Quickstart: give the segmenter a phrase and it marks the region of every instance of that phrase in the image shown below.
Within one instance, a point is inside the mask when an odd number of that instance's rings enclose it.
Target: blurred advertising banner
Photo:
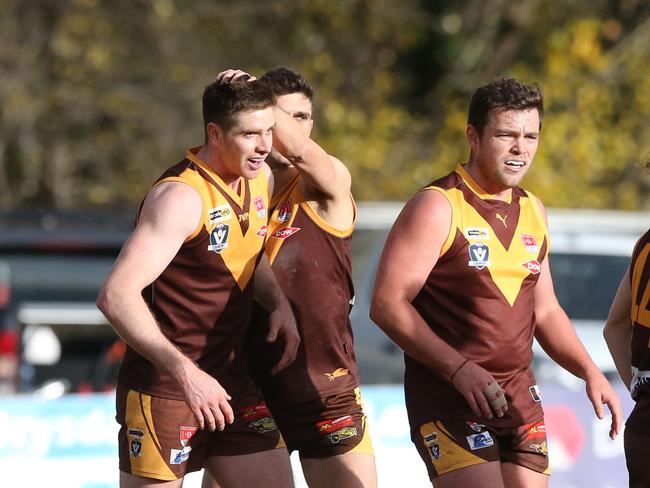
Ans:
[[[0,397],[0,470],[3,474],[2,485],[18,488],[40,486],[76,488],[113,488],[118,486],[117,450],[116,441],[118,428],[114,418],[114,395],[110,394],[68,395],[52,400],[43,400],[28,396]],[[550,487],[624,488],[627,484],[622,434],[613,442],[608,438],[609,418],[598,421],[582,387],[576,391],[563,385],[541,385],[549,439],[549,449],[552,471]],[[380,488],[387,488],[395,486],[430,487],[426,471],[410,441],[402,387],[394,386],[367,386],[362,389],[364,403],[368,413],[372,438],[376,452]],[[618,383],[617,390],[623,402],[625,415],[629,414],[633,403],[624,387]],[[200,473],[188,475],[184,487],[200,487]],[[298,488],[306,486],[300,474],[298,461],[295,454],[292,458]]]

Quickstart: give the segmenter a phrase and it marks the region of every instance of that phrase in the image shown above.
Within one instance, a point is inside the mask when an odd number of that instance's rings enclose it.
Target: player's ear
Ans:
[[[474,147],[478,146],[480,136],[479,135],[477,130],[470,124],[469,123],[466,129],[466,135],[469,146],[473,149]]]
[[[223,138],[223,130],[220,126],[213,122],[209,122],[206,127],[207,137],[207,143],[214,145],[219,145]]]

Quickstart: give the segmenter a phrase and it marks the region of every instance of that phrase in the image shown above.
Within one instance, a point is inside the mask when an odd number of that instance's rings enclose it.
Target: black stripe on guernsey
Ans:
[[[242,177],[241,181],[244,185],[245,192],[243,205],[241,208],[239,205],[206,171],[193,161],[190,161],[188,167],[196,171],[216,188],[227,201],[228,203],[235,212],[238,221],[242,231],[242,235],[245,236],[249,227],[249,218],[244,219],[240,218],[241,215],[246,213],[248,208],[250,207],[250,188],[248,179]]]

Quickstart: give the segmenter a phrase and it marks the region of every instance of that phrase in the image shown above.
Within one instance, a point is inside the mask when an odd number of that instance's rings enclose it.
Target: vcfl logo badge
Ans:
[[[470,258],[468,265],[477,269],[481,270],[487,266],[490,266],[489,257],[489,247],[481,242],[470,245],[468,249]]]
[[[535,275],[541,272],[541,264],[536,260],[532,260],[530,261],[522,264],[523,267],[530,271],[530,273]]]
[[[228,243],[229,227],[227,224],[218,224],[213,230],[210,235],[210,244],[207,250],[216,252],[218,255],[224,249],[228,247]]]

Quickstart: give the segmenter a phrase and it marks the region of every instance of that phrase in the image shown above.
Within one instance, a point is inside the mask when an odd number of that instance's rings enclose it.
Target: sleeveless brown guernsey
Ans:
[[[631,314],[632,335],[631,344],[631,367],[633,376],[630,387],[631,394],[636,402],[635,408],[626,422],[626,426],[636,432],[646,435],[650,435],[650,289],[648,285],[650,278],[650,229],[637,242],[633,252],[630,266]]]
[[[309,206],[300,189],[300,176],[296,176],[280,193],[273,198],[268,238],[265,250],[279,283],[292,305],[302,340],[295,362],[277,375],[271,375],[270,371],[280,357],[282,350],[280,345],[270,345],[261,341],[267,329],[268,314],[256,305],[249,333],[250,368],[253,376],[262,389],[266,403],[275,406],[295,404],[354,389],[359,384],[357,368],[353,350],[353,336],[349,316],[354,293],[351,275],[351,239],[353,228],[338,230],[330,226]]]
[[[509,407],[506,417],[488,422],[495,427],[515,427],[541,418],[543,414],[534,377],[529,365],[532,359],[532,343],[535,325],[534,306],[534,288],[537,282],[542,263],[548,253],[548,233],[544,219],[535,197],[519,188],[512,189],[510,202],[495,200],[473,181],[462,165],[454,172],[434,182],[422,191],[438,191],[446,197],[452,208],[451,229],[437,262],[412,304],[435,333],[458,351],[490,372],[506,392]],[[405,387],[407,408],[412,429],[433,419],[471,419],[476,418],[464,398],[446,378],[406,355]]]
[[[650,231],[647,231],[639,240],[635,246],[630,266],[631,306],[631,319],[633,328],[631,354],[631,361],[633,378],[630,387],[633,398],[637,398],[650,392],[650,292],[648,284],[650,277],[650,262],[648,258],[650,253]]]
[[[166,182],[181,182],[195,189],[201,197],[203,205],[201,221],[194,234],[187,239],[165,270],[142,294],[164,335],[181,351],[206,372],[217,379],[233,398],[250,384],[243,353],[243,338],[248,325],[253,298],[253,274],[264,244],[268,214],[268,180],[263,171],[253,180],[242,179],[239,194],[223,182],[213,170],[190,150],[185,159],[165,172],[154,185]],[[182,395],[172,378],[161,373],[148,361],[129,347],[119,373],[118,382],[128,388],[171,399],[182,399]]]

